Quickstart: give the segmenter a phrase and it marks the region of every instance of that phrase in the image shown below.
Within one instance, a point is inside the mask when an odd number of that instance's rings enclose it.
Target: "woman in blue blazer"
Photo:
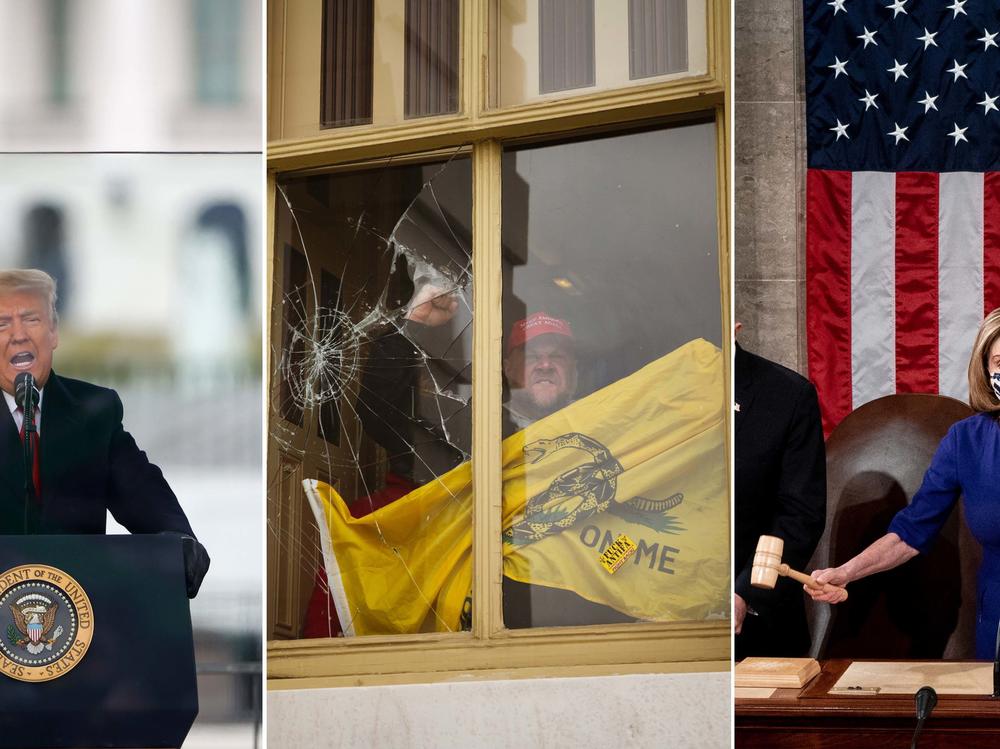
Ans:
[[[1000,311],[999,307],[986,317],[977,334],[968,370],[970,406],[978,413],[953,425],[942,441],[917,493],[908,507],[900,511],[891,522],[887,534],[841,566],[812,572],[816,580],[842,586],[871,574],[891,569],[928,550],[951,512],[960,495],[964,497],[965,514],[970,530],[982,545],[983,558],[978,577],[976,648],[977,659],[993,659],[1000,617]],[[847,597],[845,593],[816,591],[806,586],[806,591],[816,600],[837,603]]]

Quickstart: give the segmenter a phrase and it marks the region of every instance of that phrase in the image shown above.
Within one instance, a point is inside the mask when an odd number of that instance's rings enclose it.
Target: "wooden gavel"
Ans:
[[[762,535],[759,540],[753,562],[751,574],[751,585],[755,587],[770,589],[774,588],[779,575],[788,577],[804,584],[816,590],[834,590],[843,591],[844,596],[843,600],[847,599],[847,592],[845,588],[827,583],[821,584],[815,581],[810,576],[792,569],[786,564],[781,562],[784,540],[773,536]]]

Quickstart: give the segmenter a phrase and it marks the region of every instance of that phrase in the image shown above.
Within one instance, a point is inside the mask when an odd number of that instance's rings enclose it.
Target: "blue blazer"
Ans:
[[[992,660],[1000,617],[1000,423],[996,414],[981,413],[955,423],[943,439],[922,482],[910,505],[895,516],[888,530],[899,535],[904,542],[923,553],[928,551],[961,494],[964,496],[965,517],[972,533],[982,545],[983,558],[978,577],[976,650],[977,658]]]

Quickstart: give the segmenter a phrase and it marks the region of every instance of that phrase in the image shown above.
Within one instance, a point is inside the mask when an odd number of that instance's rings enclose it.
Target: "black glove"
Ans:
[[[187,593],[189,599],[196,597],[205,576],[210,566],[210,558],[204,546],[199,542],[194,537],[174,531],[163,531],[168,534],[179,536],[182,542]]]
[[[197,595],[203,580],[210,566],[210,557],[204,546],[196,539],[190,536],[183,536],[184,564],[188,598],[192,599]]]

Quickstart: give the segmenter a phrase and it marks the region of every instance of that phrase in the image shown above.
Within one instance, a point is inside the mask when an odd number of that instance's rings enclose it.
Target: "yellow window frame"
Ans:
[[[527,137],[571,135],[646,122],[680,120],[710,112],[717,126],[716,169],[721,324],[726,332],[730,326],[729,221],[729,4],[723,0],[708,0],[708,71],[706,75],[497,110],[487,108],[491,83],[488,61],[490,19],[497,0],[468,0],[464,7],[462,43],[462,98],[460,114],[387,126],[324,131],[320,136],[295,140],[275,139],[268,143],[268,278],[273,280],[276,179],[282,174],[308,169],[337,169],[375,159],[419,154],[471,144],[473,168],[473,265],[474,289],[473,402],[474,570],[472,631],[463,633],[272,641],[267,646],[268,690],[443,681],[456,679],[619,674],[625,673],[729,671],[731,638],[730,621],[655,623],[508,630],[503,627],[501,608],[501,338],[501,160],[503,143]],[[268,0],[268,50],[269,124],[273,124],[283,88],[284,21],[292,0]],[[273,282],[268,284],[269,330],[274,330]],[[724,349],[728,389],[732,370],[728,347]],[[727,459],[731,468],[731,440],[727,440]]]

